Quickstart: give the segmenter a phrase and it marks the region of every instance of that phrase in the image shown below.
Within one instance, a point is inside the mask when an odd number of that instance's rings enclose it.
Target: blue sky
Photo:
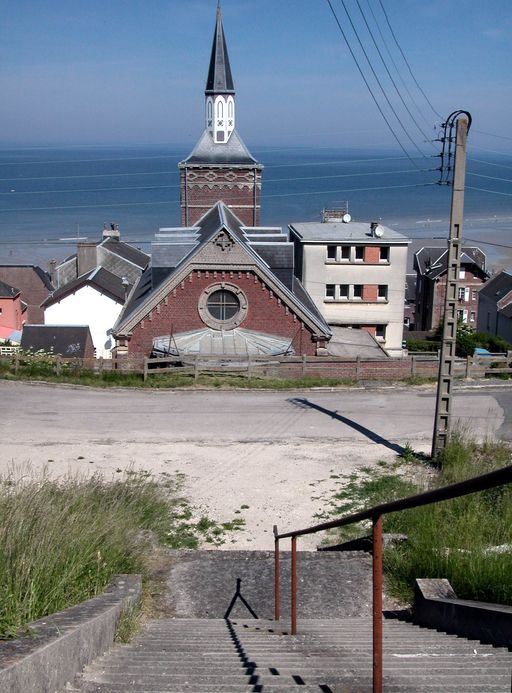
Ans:
[[[119,144],[194,143],[203,128],[203,94],[213,34],[216,0],[3,0],[0,28],[0,141],[4,144]],[[395,144],[367,91],[334,20],[326,0],[222,0],[223,19],[237,92],[238,128],[248,145],[391,145]],[[512,151],[512,140],[491,138],[482,131],[510,137],[512,98],[510,75],[512,59],[512,2],[505,0],[382,0],[397,36],[419,82],[441,116],[461,107],[473,112],[476,142],[491,149]],[[369,7],[373,10],[400,71],[423,113],[419,115],[399,81],[402,96],[430,136],[436,117],[410,79],[386,27],[378,0],[359,0],[375,33]],[[383,69],[361,17],[356,0],[345,0],[371,58],[412,138],[421,143],[422,137],[406,114]],[[359,51],[340,0],[331,0],[355,50]],[[377,37],[386,58],[385,46]],[[380,102],[384,99],[375,85]]]

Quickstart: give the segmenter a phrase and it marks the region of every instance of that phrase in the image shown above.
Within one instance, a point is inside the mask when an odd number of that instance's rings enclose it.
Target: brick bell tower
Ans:
[[[205,92],[205,130],[190,155],[179,164],[180,174],[180,191],[181,225],[192,226],[218,201],[223,201],[246,226],[258,226],[260,222],[260,203],[262,166],[250,153],[236,130],[235,111],[235,93],[222,22],[220,6],[218,5],[211,57]]]

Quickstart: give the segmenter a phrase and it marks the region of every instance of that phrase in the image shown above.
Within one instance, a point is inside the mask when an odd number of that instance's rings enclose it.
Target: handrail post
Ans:
[[[373,629],[373,693],[382,693],[383,673],[383,658],[382,645],[383,637],[382,614],[382,585],[383,577],[382,554],[382,515],[373,516]]]
[[[296,550],[297,538],[295,535],[291,537],[291,634],[295,635],[297,631],[297,561]]]
[[[275,621],[280,621],[280,564],[279,541],[277,526],[274,524],[273,531],[275,539],[274,544],[274,576],[275,580],[274,591],[274,617]]]

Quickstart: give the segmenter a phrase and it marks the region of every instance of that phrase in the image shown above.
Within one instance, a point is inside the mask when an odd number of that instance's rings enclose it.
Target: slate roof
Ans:
[[[207,94],[224,94],[229,93],[234,94],[234,87],[227,49],[222,23],[220,7],[217,7],[216,21],[216,25],[214,33],[210,63],[205,92]]]
[[[496,303],[512,291],[512,272],[508,271],[502,271],[493,277],[479,290],[479,294],[496,302]]]
[[[382,244],[385,243],[409,243],[410,241],[402,234],[386,226],[379,224],[384,233],[382,237],[375,237],[371,231],[371,224],[366,222],[351,222],[346,223],[342,222],[302,222],[289,224],[290,231],[302,241],[314,243],[339,243],[358,242]]]
[[[149,261],[149,256],[145,253],[129,244],[114,239],[109,238],[104,240],[99,244],[111,252],[143,269],[146,267]]]
[[[219,165],[224,166],[230,164],[241,166],[245,166],[263,168],[263,166],[252,156],[236,130],[233,131],[227,142],[221,143],[215,143],[211,134],[205,129],[199,140],[190,154],[184,161],[180,162],[179,167],[194,165]]]
[[[82,358],[87,356],[87,347],[91,348],[92,341],[89,326],[33,325],[25,324],[23,330],[21,341],[21,348],[25,351],[41,351],[67,357],[73,357]]]
[[[47,307],[60,301],[67,296],[75,292],[84,286],[89,285],[122,305],[125,299],[125,287],[122,282],[122,279],[102,267],[98,267],[57,289],[46,298],[41,305]]]
[[[0,280],[0,298],[13,298],[20,294],[20,290]]]
[[[253,226],[246,231],[242,223],[230,209],[222,202],[218,202],[189,230],[194,234],[195,242],[183,256],[177,265],[167,274],[167,279],[177,274],[193,261],[193,257],[202,247],[216,236],[222,229],[226,229],[246,250],[251,257],[254,263],[269,279],[273,280],[277,288],[295,304],[299,310],[304,312],[315,325],[318,330],[325,334],[330,335],[330,329],[320,312],[299,281],[289,272],[290,277],[288,284],[279,277],[279,262],[276,273],[270,264],[261,257],[257,249],[253,247],[249,239],[254,233]],[[151,300],[152,296],[162,283],[155,287],[152,283],[152,278],[150,268],[142,276],[133,289],[123,310],[114,328],[114,332],[120,332],[128,322],[132,320],[139,309]],[[283,245],[279,242],[275,244],[278,258]],[[286,241],[286,246],[291,248],[292,244]],[[281,264],[286,264],[283,259]],[[181,233],[184,229],[178,229]]]
[[[427,275],[431,280],[443,275],[447,271],[448,255],[448,250],[437,247],[422,247],[416,254],[416,262],[419,273],[423,275]],[[461,248],[460,261],[461,264],[473,264],[484,273],[486,273],[485,266],[486,260],[485,255],[479,247],[464,246]]]

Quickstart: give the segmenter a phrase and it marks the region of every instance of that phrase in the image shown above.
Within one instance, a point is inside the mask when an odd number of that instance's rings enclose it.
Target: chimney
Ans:
[[[88,243],[85,242],[77,244],[77,276],[81,276],[93,270],[97,266],[96,247],[96,243]]]
[[[57,261],[55,259],[51,259],[48,263],[48,273],[50,277],[50,280],[53,286],[55,286]]]
[[[120,236],[119,225],[116,223],[110,223],[109,225],[105,224],[103,228],[102,235],[103,240],[110,239],[116,240],[120,240]]]

